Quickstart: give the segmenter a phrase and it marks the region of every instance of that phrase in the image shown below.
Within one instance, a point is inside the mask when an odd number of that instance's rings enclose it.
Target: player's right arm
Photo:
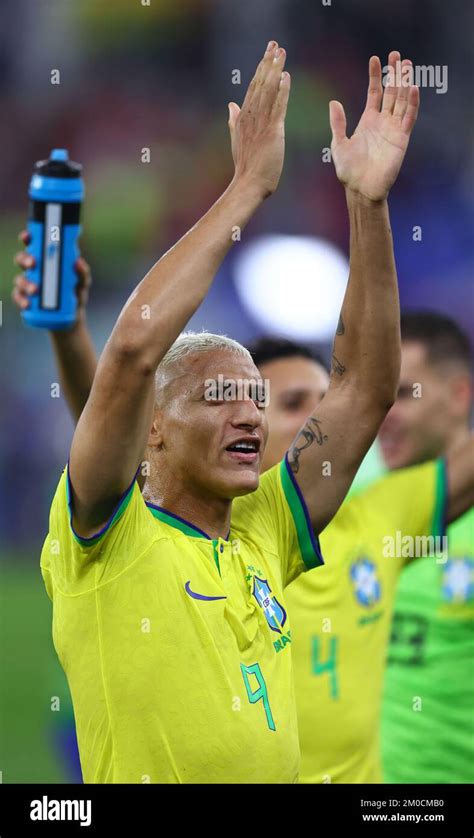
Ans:
[[[70,476],[73,494],[74,524],[82,536],[87,537],[108,519],[134,477],[145,449],[153,417],[155,372],[159,363],[205,297],[217,270],[232,243],[232,228],[243,228],[266,197],[274,192],[278,184],[284,159],[284,124],[290,84],[289,75],[283,72],[286,53],[271,42],[248,89],[241,111],[232,102],[229,121],[235,170],[233,179],[221,197],[190,231],[154,265],[129,298],[120,315],[99,361],[91,392],[75,432],[70,455]]]
[[[392,471],[346,502],[338,514],[340,522],[346,520],[347,529],[361,532],[374,526],[374,521],[381,517],[385,520],[387,531],[385,535],[392,538],[399,530],[403,536],[433,535],[443,537],[447,525],[452,523],[474,506],[474,433],[470,435],[444,458]]]

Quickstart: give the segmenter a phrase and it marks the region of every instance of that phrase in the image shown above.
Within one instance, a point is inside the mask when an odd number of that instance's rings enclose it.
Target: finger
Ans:
[[[29,253],[28,255],[25,251],[21,251],[16,253],[13,260],[15,264],[22,268],[23,270],[27,270],[35,266],[35,259]]]
[[[401,83],[397,90],[397,96],[394,107],[393,115],[401,121],[405,113],[407,107],[412,71],[411,73],[412,62],[408,59],[403,59],[401,66]]]
[[[250,108],[263,76],[266,70],[273,59],[273,55],[275,50],[278,46],[277,42],[271,40],[268,44],[264,55],[258,65],[255,73],[250,83],[242,106],[242,110]]]
[[[338,143],[346,138],[346,118],[343,106],[340,102],[333,100],[329,102],[329,116],[333,142]]]
[[[286,116],[287,108],[291,86],[291,79],[290,74],[285,70],[281,75],[279,87],[274,106],[274,115],[276,119],[284,121]]]
[[[78,285],[82,287],[89,287],[92,281],[91,278],[91,273],[90,266],[82,256],[77,259],[75,266],[75,270],[79,277],[79,281]]]
[[[257,83],[257,85],[262,82],[273,62],[275,55],[279,48],[278,42],[271,40],[268,44],[263,57],[259,63],[255,74]]]
[[[260,88],[260,94],[257,104],[260,113],[268,114],[273,110],[280,87],[282,75],[286,59],[286,50],[280,46],[274,52],[273,60],[268,67]]]
[[[279,87],[281,75],[286,57],[286,52],[275,42],[270,42],[273,46],[268,50],[259,66],[257,74],[256,86],[252,100],[252,106],[256,114],[261,113],[268,115],[273,107]]]
[[[413,129],[417,119],[418,115],[420,100],[420,92],[418,86],[412,86],[409,91],[407,107],[402,122],[402,131],[409,135]]]
[[[393,51],[389,54],[388,63],[388,75],[383,96],[382,111],[392,114],[397,95],[397,68],[401,57],[399,51]]]
[[[24,275],[17,275],[14,279],[14,285],[17,290],[22,294],[30,295],[37,292],[38,288],[37,284],[29,281]]]
[[[235,129],[237,119],[240,113],[240,109],[238,105],[234,102],[228,103],[229,115],[228,124],[230,133],[232,139]]]
[[[367,97],[366,108],[370,110],[372,109],[378,111],[379,113],[382,102],[383,94],[381,61],[378,56],[372,56],[369,61],[369,83]]]
[[[24,243],[26,245],[28,245],[31,241],[31,237],[30,233],[26,230],[24,230],[19,233],[18,239]]]
[[[29,307],[30,303],[30,298],[26,295],[21,293],[18,289],[14,288],[11,296],[13,301],[19,309],[23,310]]]

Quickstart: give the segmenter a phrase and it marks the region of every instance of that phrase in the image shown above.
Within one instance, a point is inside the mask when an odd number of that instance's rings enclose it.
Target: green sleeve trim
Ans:
[[[435,464],[435,500],[433,517],[431,531],[433,536],[444,536],[446,532],[447,503],[448,499],[447,471],[446,462],[444,458],[437,460]]]
[[[124,513],[132,497],[136,479],[136,474],[131,484],[122,495],[115,510],[112,515],[103,527],[95,534],[89,537],[81,537],[74,529],[73,523],[72,496],[69,469],[69,462],[66,469],[66,492],[70,526],[75,540],[83,547],[91,547],[98,543],[103,537],[113,526]]]
[[[299,487],[291,471],[286,455],[280,464],[280,476],[284,494],[292,515],[296,530],[300,552],[307,570],[324,564],[320,547],[319,540],[312,527],[306,503]]]

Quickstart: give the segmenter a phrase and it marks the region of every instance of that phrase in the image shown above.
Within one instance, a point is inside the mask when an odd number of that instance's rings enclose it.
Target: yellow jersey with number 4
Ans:
[[[290,783],[298,780],[299,756],[295,700],[290,656],[291,630],[282,589],[304,570],[322,563],[318,542],[312,531],[304,501],[285,460],[262,477],[257,492],[234,500],[229,538],[213,539],[190,523],[144,501],[136,481],[131,485],[108,524],[94,537],[86,540],[75,535],[71,524],[69,476],[66,468],[61,478],[51,508],[49,533],[42,551],[41,570],[53,607],[53,641],[71,689],[82,769],[85,783]]]
[[[395,472],[383,478],[357,496],[345,501],[320,538],[326,564],[317,574],[308,574],[292,583],[286,593],[293,633],[292,650],[300,736],[301,760],[300,783],[382,783],[379,732],[384,670],[397,582],[402,566],[414,555],[425,556],[427,546],[433,548],[433,562],[446,560],[442,541],[446,493],[443,462],[439,461]]]

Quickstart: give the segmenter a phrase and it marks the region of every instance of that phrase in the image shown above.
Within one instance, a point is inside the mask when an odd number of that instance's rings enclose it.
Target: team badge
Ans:
[[[253,594],[263,611],[268,624],[271,630],[282,633],[282,628],[286,622],[287,616],[285,609],[281,605],[272,593],[267,581],[256,576],[253,576]]]
[[[350,574],[354,587],[355,594],[357,599],[360,604],[366,607],[371,607],[381,599],[381,585],[377,577],[376,568],[375,564],[366,558],[362,558],[353,563],[350,570]]]
[[[444,599],[450,602],[465,602],[474,598],[474,561],[466,557],[456,557],[448,560],[444,569],[442,580],[442,594]]]

